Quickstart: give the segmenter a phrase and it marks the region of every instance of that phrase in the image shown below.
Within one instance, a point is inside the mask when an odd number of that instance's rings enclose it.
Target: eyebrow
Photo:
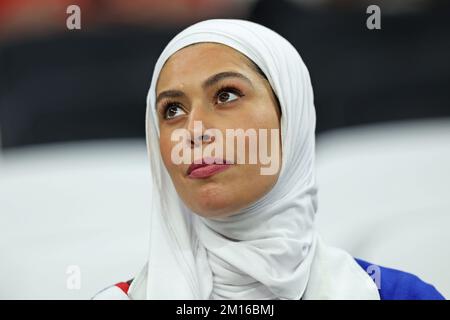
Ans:
[[[253,85],[249,78],[238,72],[230,71],[224,71],[226,72],[221,72],[213,75],[206,79],[202,84],[202,88],[205,89],[212,86],[221,81],[227,78],[238,78],[243,80],[253,87]],[[168,90],[160,93],[156,100],[156,106],[159,101],[165,98],[179,98],[185,96],[184,92],[180,90]]]

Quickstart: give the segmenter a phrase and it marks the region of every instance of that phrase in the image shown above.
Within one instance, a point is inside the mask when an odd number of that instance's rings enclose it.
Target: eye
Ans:
[[[226,103],[231,102],[238,99],[238,98],[243,96],[237,89],[231,88],[224,88],[219,90],[216,96],[216,100],[218,104],[222,104]]]
[[[174,118],[180,115],[179,113],[180,109],[183,115],[185,113],[178,103],[172,103],[168,102],[163,108],[163,118],[167,120],[173,119]]]

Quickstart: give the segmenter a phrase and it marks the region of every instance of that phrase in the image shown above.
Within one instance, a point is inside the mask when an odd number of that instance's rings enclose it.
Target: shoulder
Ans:
[[[398,270],[384,267],[359,259],[355,259],[358,264],[362,268],[372,277],[378,288],[381,300],[446,300],[437,290],[434,286],[423,281],[418,277],[412,274]]]
[[[355,260],[361,268],[371,276],[378,288],[381,300],[445,300],[442,294],[440,294],[434,286],[423,281],[418,277],[412,274],[398,270],[377,265],[364,260],[355,258]],[[106,288],[95,295],[92,299],[97,300],[130,300],[128,292],[133,279],[128,281],[116,283],[115,285]]]
[[[93,300],[130,300],[128,293],[131,283],[133,279],[130,280],[126,282],[120,282],[113,285],[102,290],[92,297]]]

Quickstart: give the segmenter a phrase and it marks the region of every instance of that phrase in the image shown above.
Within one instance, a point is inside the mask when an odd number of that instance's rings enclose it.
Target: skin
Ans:
[[[214,128],[220,129],[224,138],[226,129],[270,129],[280,129],[280,111],[277,100],[269,83],[256,69],[255,65],[245,56],[228,46],[215,43],[200,43],[180,49],[168,59],[160,73],[156,88],[157,101],[156,105],[160,128],[160,150],[164,164],[173,182],[178,194],[186,205],[195,213],[206,218],[226,217],[231,215],[253,203],[272,189],[278,179],[280,170],[274,175],[260,175],[260,168],[268,166],[260,163],[252,164],[237,164],[235,147],[234,164],[226,170],[204,179],[193,179],[187,176],[188,164],[174,164],[171,158],[171,150],[178,141],[170,141],[173,130],[183,128],[188,130],[194,138],[194,121],[202,121],[203,129]],[[201,84],[213,75],[229,71],[243,74],[250,82],[238,77],[226,77],[205,87]],[[177,89],[178,95],[159,98],[162,92]],[[192,162],[194,158],[194,149],[202,142],[190,140]],[[279,156],[281,168],[281,139],[279,135]],[[245,143],[247,160],[249,142],[247,137]],[[202,146],[214,142],[214,138],[210,141],[204,141]],[[222,89],[226,86],[233,89]]]

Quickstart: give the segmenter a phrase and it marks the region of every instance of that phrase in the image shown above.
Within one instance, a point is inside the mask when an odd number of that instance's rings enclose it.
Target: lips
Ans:
[[[220,158],[202,158],[202,163],[192,163],[187,170],[187,175],[192,178],[205,178],[227,169],[232,165],[232,161],[225,161]],[[201,162],[199,161],[193,161],[196,162]]]

